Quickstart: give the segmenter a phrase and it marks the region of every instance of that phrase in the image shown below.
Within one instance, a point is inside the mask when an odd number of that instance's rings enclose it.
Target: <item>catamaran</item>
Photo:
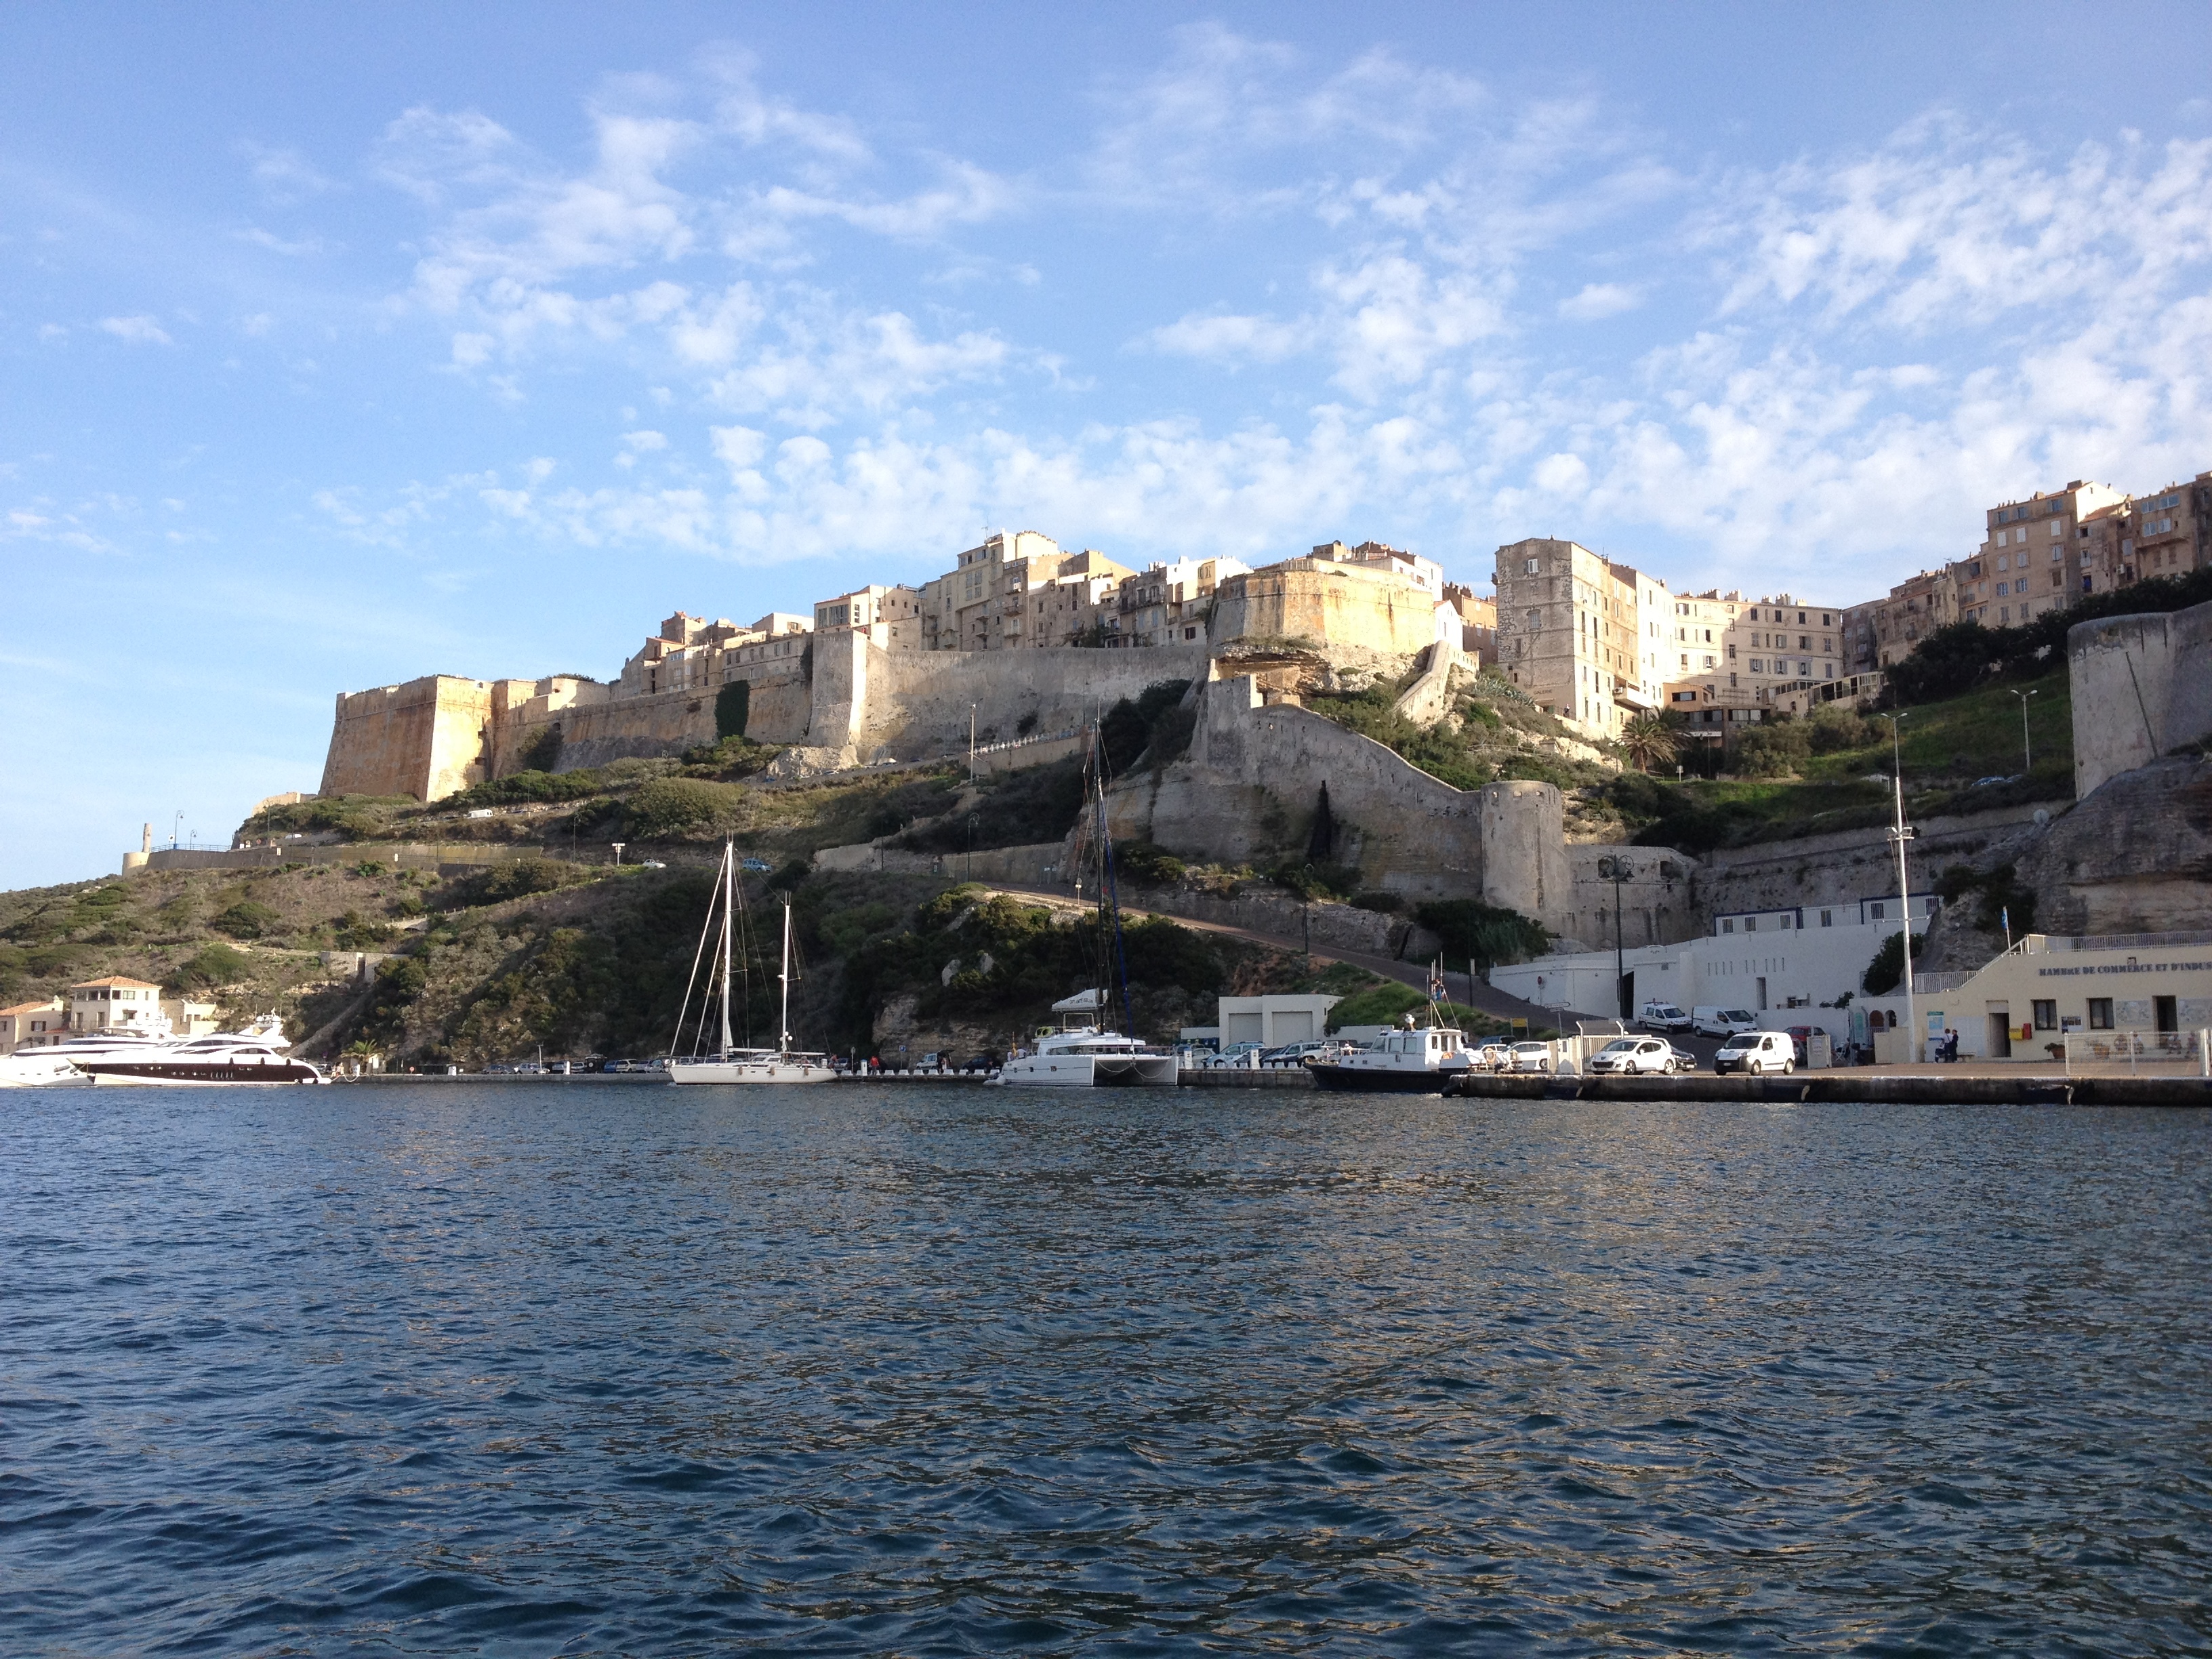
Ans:
[[[1052,1005],[1060,1028],[1040,1028],[1031,1043],[1007,1058],[990,1082],[1001,1086],[1176,1086],[1182,1062],[1176,1054],[1135,1037],[1103,787],[1106,766],[1096,726],[1086,766],[1089,799],[1073,867],[1096,869],[1097,984]],[[1120,1025],[1117,1030],[1113,985],[1120,989]]]
[[[718,872],[716,898],[710,903],[677,1030],[679,1044],[708,945],[720,922],[719,994],[711,984],[702,997],[693,1054],[671,1058],[665,1074],[674,1084],[799,1084],[828,1082],[839,1075],[824,1054],[794,1050],[790,1046],[789,988],[793,981],[791,908],[787,901],[783,905],[779,1043],[775,1049],[739,1047],[734,1041],[732,1023],[733,962],[745,929],[743,890],[733,842],[727,842]],[[719,1005],[719,1046],[711,1053],[695,1052],[703,1043],[708,1001]]]

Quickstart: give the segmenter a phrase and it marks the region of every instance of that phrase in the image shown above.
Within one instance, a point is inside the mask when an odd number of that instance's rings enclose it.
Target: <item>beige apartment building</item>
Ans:
[[[819,634],[847,629],[866,632],[874,644],[887,649],[921,648],[922,639],[921,612],[923,595],[921,589],[905,586],[872,585],[814,605],[813,632]]]
[[[2094,562],[2104,549],[2118,542],[2111,528],[2126,515],[2127,496],[2112,485],[2075,480],[2063,489],[1996,506],[1987,513],[1984,540],[1975,554],[1950,566],[1960,617],[1992,627],[2011,627],[2073,605],[2082,592],[2094,591]]]
[[[662,622],[658,632],[625,662],[615,695],[626,697],[680,691],[705,692],[745,675],[741,671],[765,661],[797,658],[813,627],[809,618],[791,613],[769,613],[748,627],[722,618],[712,622],[680,611]]]
[[[921,621],[924,649],[983,650],[1066,644],[1096,623],[1108,593],[1133,573],[1092,550],[1071,554],[1040,532],[1000,533],[958,555],[955,569],[921,587]]]
[[[1533,538],[1500,547],[1496,556],[1497,659],[1510,683],[1523,688],[1540,708],[1573,725],[1580,734],[1600,739],[1616,738],[1631,719],[1662,708],[1676,604],[1664,584],[1628,566],[1617,564],[1570,540]]]
[[[2144,579],[2178,576],[2212,566],[2212,472],[2201,472],[2189,483],[2172,483],[2159,492],[2124,503],[2102,537],[2093,591],[2108,591]]]
[[[21,1048],[41,1047],[60,1041],[68,1034],[62,998],[55,997],[45,1000],[27,1002],[0,1009],[0,1056],[10,1055]]]
[[[1685,717],[1695,736],[1721,739],[1733,727],[1765,719],[1784,696],[1838,679],[1845,673],[1845,608],[1808,603],[1787,593],[1747,599],[1740,592],[1708,592],[1674,598],[1674,639],[1666,691],[1667,707]]]
[[[1230,557],[1157,562],[1121,580],[1099,605],[1097,620],[1105,646],[1143,647],[1200,641],[1206,637],[1213,597],[1222,580],[1249,573],[1251,567]]]

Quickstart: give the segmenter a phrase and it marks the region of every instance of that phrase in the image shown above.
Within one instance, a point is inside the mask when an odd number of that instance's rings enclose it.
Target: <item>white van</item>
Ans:
[[[1692,1028],[1692,1016],[1669,1002],[1649,1001],[1644,1005],[1639,1023],[1648,1030],[1674,1033],[1686,1032]]]
[[[1758,1017],[1747,1009],[1699,1006],[1692,1010],[1692,1028],[1698,1036],[1728,1038],[1739,1032],[1757,1030]]]
[[[1796,1066],[1796,1046],[1788,1032],[1745,1030],[1730,1036],[1717,1053],[1714,1064],[1716,1073],[1723,1073],[1740,1069],[1753,1074],[1771,1072],[1791,1073]]]

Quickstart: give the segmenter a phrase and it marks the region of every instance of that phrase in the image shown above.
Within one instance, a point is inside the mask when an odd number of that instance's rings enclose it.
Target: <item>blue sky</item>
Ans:
[[[2145,489],[2212,465],[2212,35],[2203,6],[1488,7],[31,6],[0,5],[0,676],[11,747],[0,805],[0,885],[107,872],[145,822],[219,842],[258,796],[317,781],[334,693],[421,675],[608,674],[671,610],[749,618],[872,580],[926,580],[986,527],[1035,528],[1127,562],[1217,550],[1260,561],[1334,537],[1405,544],[1481,583],[1502,540],[1569,535],[1668,578],[1852,602],[1974,544],[1984,506],[2081,476]]]

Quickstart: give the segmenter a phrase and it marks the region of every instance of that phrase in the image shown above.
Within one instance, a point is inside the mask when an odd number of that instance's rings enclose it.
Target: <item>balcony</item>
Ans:
[[[1636,682],[1616,681],[1613,695],[1615,703],[1642,713],[1657,713],[1662,707],[1661,698]]]

